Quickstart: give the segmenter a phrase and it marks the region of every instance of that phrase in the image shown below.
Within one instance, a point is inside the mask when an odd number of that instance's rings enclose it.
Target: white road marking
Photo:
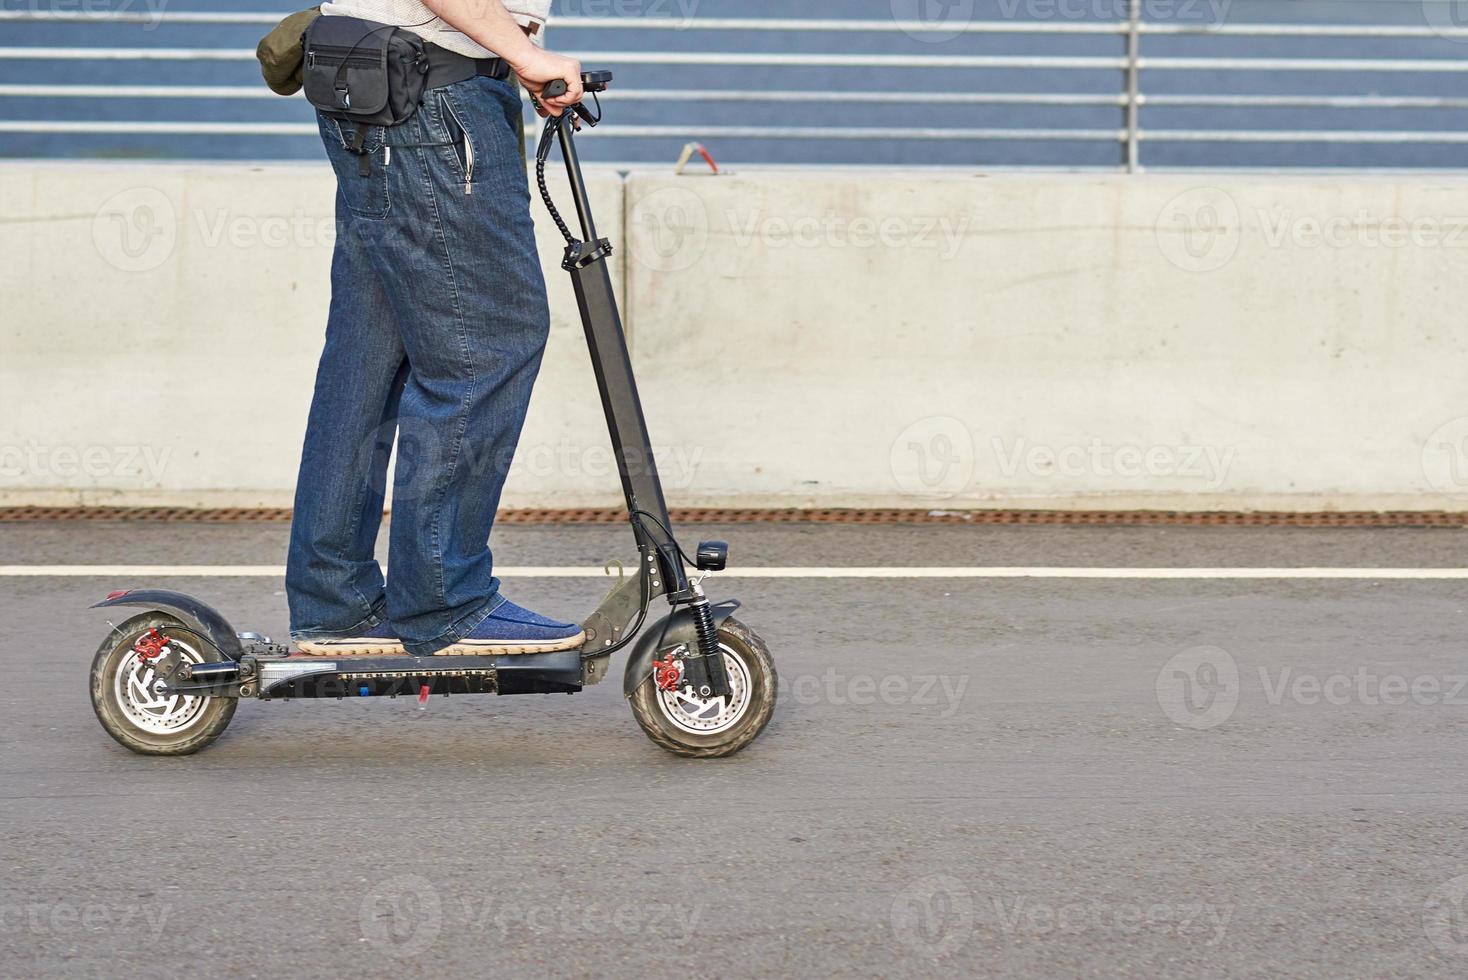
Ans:
[[[1014,567],[977,566],[933,567],[810,567],[790,566],[731,568],[720,577],[760,579],[808,578],[813,579],[972,579],[1259,580],[1468,580],[1468,568],[1262,567]],[[168,565],[0,565],[0,578],[83,578],[142,579],[165,578],[284,578],[284,566]],[[495,573],[502,578],[605,578],[607,572],[599,566],[528,566],[496,568]]]

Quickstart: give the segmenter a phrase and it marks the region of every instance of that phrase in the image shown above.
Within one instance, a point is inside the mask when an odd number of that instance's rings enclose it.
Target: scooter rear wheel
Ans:
[[[184,755],[194,753],[211,743],[228,727],[238,705],[238,699],[182,695],[160,696],[154,688],[155,666],[135,650],[139,640],[155,628],[169,640],[169,647],[189,663],[217,662],[219,658],[210,646],[185,629],[179,620],[158,612],[150,612],[132,618],[117,627],[103,642],[94,659],[89,683],[94,710],[104,729],[119,743],[135,753],[150,755]]]
[[[629,699],[634,716],[646,734],[659,746],[677,755],[693,758],[715,758],[731,755],[748,746],[763,730],[771,717],[777,696],[777,679],[771,655],[761,638],[738,620],[730,618],[719,629],[718,638],[732,690],[730,698],[702,699],[681,684],[668,691],[659,686],[655,675],[645,678]],[[671,651],[659,651],[660,660]]]

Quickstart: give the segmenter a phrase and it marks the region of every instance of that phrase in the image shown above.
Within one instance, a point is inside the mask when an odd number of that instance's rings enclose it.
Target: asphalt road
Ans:
[[[171,761],[132,756],[105,737],[85,694],[89,661],[107,625],[87,604],[126,581],[9,577],[0,604],[4,707],[0,720],[0,975],[9,976],[1055,976],[1447,976],[1468,973],[1468,609],[1462,581],[1048,581],[745,579],[721,580],[771,646],[782,674],[782,702],[764,738],[732,760],[693,763],[665,755],[641,735],[613,682],[574,696],[438,699],[242,705],[229,732],[201,755]],[[739,527],[722,529],[747,565],[1465,565],[1463,531]],[[283,527],[0,525],[0,564],[280,563]],[[627,551],[617,528],[506,528],[495,543],[502,561],[520,565],[589,564]],[[217,603],[243,627],[283,634],[286,610],[275,579],[170,580]],[[514,580],[509,594],[546,612],[575,615],[602,590],[595,580]]]

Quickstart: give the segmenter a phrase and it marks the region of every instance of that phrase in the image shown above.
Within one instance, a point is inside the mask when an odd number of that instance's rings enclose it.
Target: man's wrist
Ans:
[[[517,30],[517,39],[511,43],[512,50],[496,52],[514,68],[519,68],[542,50],[522,31]]]

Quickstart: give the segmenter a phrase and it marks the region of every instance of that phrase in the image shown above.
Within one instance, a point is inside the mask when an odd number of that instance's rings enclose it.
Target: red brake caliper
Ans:
[[[677,691],[682,675],[682,665],[670,657],[666,660],[653,661],[655,682],[659,689],[668,692]]]
[[[140,637],[135,643],[133,649],[140,661],[145,663],[160,656],[169,643],[168,638],[159,633],[158,628],[151,628],[148,632]]]

